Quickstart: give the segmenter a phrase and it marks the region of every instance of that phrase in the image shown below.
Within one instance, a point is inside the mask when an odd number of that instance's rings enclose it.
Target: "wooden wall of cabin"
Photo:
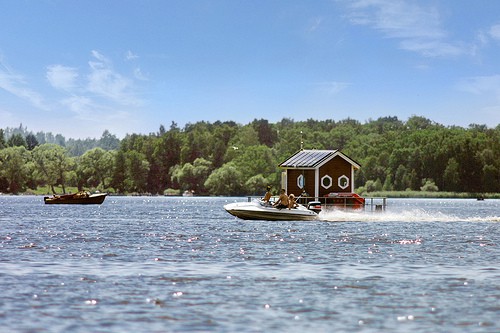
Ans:
[[[315,196],[316,191],[315,191],[318,186],[318,196],[323,197],[331,193],[350,193],[355,192],[351,186],[353,182],[352,175],[352,165],[341,157],[336,156],[319,169],[319,184],[315,184],[315,170],[293,169],[287,169],[286,185],[287,195],[292,193],[297,196],[301,194],[302,190],[297,183],[297,178],[301,175],[303,175],[305,179],[305,183],[304,190],[311,196]],[[331,186],[327,189],[321,186],[321,179],[326,175],[331,176]],[[349,178],[348,185],[344,190],[338,184],[338,179],[343,175]]]
[[[351,186],[352,182],[351,175],[352,165],[341,157],[336,156],[320,168],[319,173],[319,181],[321,184],[321,180],[326,174],[332,178],[331,188],[326,189],[318,183],[319,189],[319,196],[322,197],[331,193],[335,193],[342,192],[349,193],[354,191]],[[349,179],[348,185],[350,185],[344,189],[340,188],[338,184],[338,179],[343,175],[347,176]]]
[[[303,175],[305,179],[305,184],[304,189],[310,196],[314,196],[315,190],[315,170],[288,169],[287,174],[287,194],[292,194],[292,193],[296,196],[300,195],[304,190],[300,188],[297,183],[297,178],[301,175]]]

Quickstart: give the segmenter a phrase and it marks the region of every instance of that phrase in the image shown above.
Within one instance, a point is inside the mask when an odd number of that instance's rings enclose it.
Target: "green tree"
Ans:
[[[43,184],[50,186],[52,193],[56,194],[55,186],[61,185],[64,193],[66,192],[65,186],[69,173],[74,167],[74,160],[67,156],[66,150],[61,146],[54,144],[43,144],[35,148],[32,153],[33,159],[35,163],[37,176],[41,180]]]
[[[31,156],[24,146],[16,146],[14,147],[10,147],[0,150],[0,178],[4,178],[8,184],[8,192],[16,194],[24,190],[26,182],[29,177],[28,174],[29,169],[27,163]]]
[[[107,130],[105,130],[100,138],[98,143],[99,147],[105,150],[115,150],[119,149],[120,141],[116,136],[112,134]]]
[[[500,174],[499,170],[496,166],[492,165],[485,165],[483,168],[483,185],[482,192],[499,192],[500,190]]]
[[[467,135],[465,139],[459,147],[458,152],[457,161],[460,161],[460,172],[461,176],[460,178],[462,183],[461,190],[473,192],[481,192],[482,182],[482,172],[483,170],[475,152],[479,150],[477,146],[477,141],[473,139],[468,136]]]
[[[388,174],[382,188],[385,191],[391,191],[395,188],[393,188],[393,184],[392,179],[393,179],[392,175]]]
[[[326,144],[325,149],[335,149],[344,150],[348,145],[350,141],[357,137],[360,133],[362,126],[359,121],[349,118],[346,119],[339,122],[337,124],[330,132],[327,145]]]
[[[265,145],[271,148],[277,140],[277,133],[274,129],[272,125],[269,124],[268,120],[262,119],[258,120],[256,119],[252,122],[252,126],[257,134],[258,140],[260,144]]]
[[[460,168],[459,164],[456,159],[453,157],[448,160],[448,162],[444,171],[444,175],[443,175],[445,187],[444,189],[450,191],[458,191],[460,187]]]
[[[0,149],[6,148],[7,144],[5,140],[5,135],[4,130],[0,128]]]
[[[242,174],[246,175],[249,177],[255,176],[260,174],[266,177],[280,171],[277,170],[277,159],[273,155],[272,149],[264,145],[256,145],[254,146],[248,146],[237,150],[238,154],[232,161]]]
[[[380,134],[382,134],[389,131],[396,131],[400,130],[403,126],[403,123],[395,116],[393,117],[381,117],[374,121],[373,120],[368,123],[366,127],[367,127],[374,132]]]
[[[127,191],[132,192],[142,193],[146,193],[147,185],[147,177],[149,170],[149,164],[144,156],[145,155],[137,151],[133,150],[125,153],[126,176],[125,181],[125,187]]]
[[[150,137],[153,142],[152,152],[148,158],[150,165],[150,169],[148,177],[148,191],[156,194],[163,193],[165,189],[172,186],[169,173],[171,168],[180,162],[180,154],[182,141],[179,130],[173,121],[169,131],[165,131],[160,128],[159,137],[154,138]]]
[[[249,178],[244,184],[245,193],[251,194],[254,195],[263,195],[263,193],[265,193],[267,185],[268,185],[272,182],[261,174],[259,174]]]
[[[241,152],[250,147],[259,145],[258,135],[255,129],[251,126],[242,126],[239,130],[234,136],[231,141],[227,148],[224,160],[227,162],[232,160],[236,158],[241,155]]]
[[[221,123],[216,126],[213,131],[212,154],[210,155],[212,162],[213,167],[216,168],[220,167],[224,163],[225,155],[231,141],[238,131],[238,127],[236,123],[232,122],[224,122],[226,123]]]
[[[432,179],[425,179],[424,178],[422,187],[419,189],[422,191],[431,192],[435,192],[439,191],[439,189]]]
[[[213,136],[211,132],[210,133],[211,125],[206,122],[199,122],[195,124],[189,124],[185,126],[184,144],[182,145],[181,152],[181,163],[193,163],[197,158],[201,158],[208,159],[211,154],[210,144],[213,140]]]
[[[119,193],[124,193],[127,189],[126,185],[127,171],[126,160],[124,151],[119,150],[114,155],[114,159],[111,183],[110,185]]]
[[[233,163],[226,163],[221,167],[213,171],[205,182],[205,186],[208,190],[210,194],[215,195],[226,195],[230,196],[241,195],[244,193],[243,186],[243,176],[242,174]]]
[[[26,137],[26,145],[27,149],[31,151],[32,150],[37,146],[40,144],[36,138],[36,137],[33,133],[29,133]]]
[[[12,147],[16,147],[20,146],[27,147],[27,143],[22,134],[18,133],[14,134],[7,140],[7,146]]]
[[[174,169],[172,176],[173,179],[176,183],[181,184],[181,190],[191,190],[198,194],[205,194],[206,192],[205,185],[204,185],[207,179],[211,172],[211,162],[202,158],[198,158],[192,163],[185,163],[182,167],[178,167]]]
[[[407,168],[403,165],[399,165],[396,171],[394,181],[394,189],[399,191],[403,191],[409,188],[410,183],[408,179],[408,172]]]
[[[55,139],[55,143],[60,146],[62,147],[66,147],[66,140],[64,136],[60,134],[56,134]]]
[[[434,125],[432,121],[424,117],[418,116],[412,116],[407,120],[406,125],[409,129],[414,130],[420,130],[427,129],[432,126]]]
[[[113,153],[110,152],[98,147],[90,150],[84,153],[79,160],[77,168],[77,174],[82,177],[84,181],[83,183],[87,186],[104,189],[108,187],[112,175],[114,160]]]

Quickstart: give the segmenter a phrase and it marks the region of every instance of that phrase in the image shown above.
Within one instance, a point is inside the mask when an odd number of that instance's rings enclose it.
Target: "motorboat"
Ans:
[[[232,215],[245,220],[272,220],[270,221],[287,220],[293,221],[298,220],[314,220],[318,218],[318,214],[321,209],[321,204],[318,202],[310,202],[306,208],[304,205],[298,204],[293,208],[278,208],[274,207],[270,204],[257,199],[247,202],[237,202],[224,205],[225,210]]]
[[[44,197],[45,204],[102,204],[108,193],[98,193],[92,194],[86,191],[81,191],[76,193],[71,194],[59,195],[55,195],[51,197]]]

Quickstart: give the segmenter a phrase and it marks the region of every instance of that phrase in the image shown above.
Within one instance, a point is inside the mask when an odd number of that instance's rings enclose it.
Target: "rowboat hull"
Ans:
[[[87,196],[83,195],[79,195],[78,194],[67,195],[48,197],[44,197],[45,204],[78,204],[82,205],[89,204],[102,204],[107,196],[107,193],[102,193],[92,194]]]

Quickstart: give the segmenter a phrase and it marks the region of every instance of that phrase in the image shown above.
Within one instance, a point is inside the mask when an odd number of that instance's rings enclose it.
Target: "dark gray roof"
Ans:
[[[278,166],[287,168],[314,168],[320,164],[334,155],[339,150],[301,150],[296,153]]]

